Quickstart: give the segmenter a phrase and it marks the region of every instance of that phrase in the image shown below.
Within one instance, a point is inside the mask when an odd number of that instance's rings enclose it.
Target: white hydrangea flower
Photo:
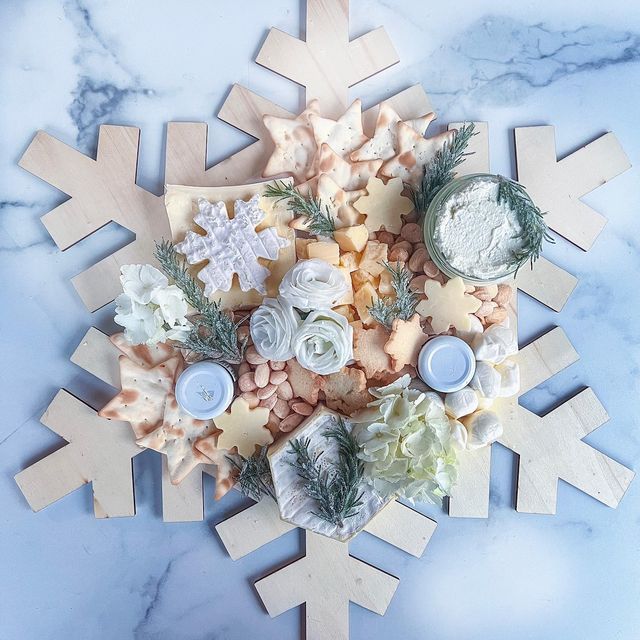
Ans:
[[[191,329],[191,325],[186,318],[188,307],[184,294],[180,288],[175,285],[169,285],[167,279],[160,271],[149,265],[126,265],[121,267],[121,280],[124,293],[116,298],[116,307],[115,322],[124,328],[124,336],[131,344],[145,344],[152,345],[169,340],[180,342],[184,340]]]
[[[411,377],[406,375],[386,386],[369,390],[375,399],[352,419],[358,426],[355,431],[360,450],[359,456],[365,463],[365,479],[383,496],[399,495],[410,500],[434,502],[448,494],[456,479],[456,459],[455,450],[458,445],[459,431],[445,413],[443,404],[439,396],[409,388]]]
[[[136,265],[123,265],[121,268],[121,275],[120,280],[123,288],[123,292],[129,296],[133,302],[144,305],[148,304],[159,290],[168,287],[168,279],[157,269],[148,264]]]

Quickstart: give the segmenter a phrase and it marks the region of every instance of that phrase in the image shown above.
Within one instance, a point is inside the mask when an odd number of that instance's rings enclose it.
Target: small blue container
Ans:
[[[224,413],[232,401],[234,393],[234,383],[230,372],[219,364],[211,361],[201,361],[187,367],[178,378],[175,389],[176,400],[181,408],[195,418],[202,420],[212,419]]]
[[[420,377],[428,386],[437,391],[448,393],[460,390],[469,384],[475,372],[476,363],[474,353],[468,344],[461,339],[453,336],[438,336],[428,341],[423,347],[418,358],[418,372]]]

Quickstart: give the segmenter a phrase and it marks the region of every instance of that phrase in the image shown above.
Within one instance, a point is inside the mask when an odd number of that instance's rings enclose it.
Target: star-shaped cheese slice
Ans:
[[[194,445],[198,440],[211,434],[215,429],[211,420],[203,421],[194,418],[180,408],[173,393],[167,395],[162,425],[137,441],[138,445],[166,454],[169,474],[172,484],[178,485],[198,464],[210,462]]]
[[[304,111],[295,118],[285,118],[268,115],[263,116],[263,121],[273,141],[275,148],[271,155],[263,172],[263,177],[270,177],[288,173],[292,175],[296,182],[302,182],[315,175],[314,159],[318,151],[310,121],[310,116],[319,112],[318,100],[312,100]]]
[[[465,292],[465,286],[461,277],[451,278],[443,286],[437,280],[427,280],[424,289],[427,299],[420,302],[415,310],[424,317],[431,318],[431,325],[435,333],[439,334],[448,330],[451,326],[460,331],[470,331],[472,326],[471,314],[475,313],[480,307],[482,303],[479,299]]]
[[[365,224],[369,231],[376,232],[384,226],[385,230],[395,234],[400,233],[402,225],[401,215],[405,215],[411,212],[414,207],[410,199],[401,195],[404,187],[401,178],[392,178],[385,184],[380,178],[372,177],[368,180],[366,188],[367,194],[354,202],[354,206],[357,211],[366,215]]]
[[[336,120],[325,118],[313,113],[309,115],[309,121],[313,129],[315,140],[318,147],[325,143],[329,145],[335,152],[343,158],[347,158],[352,151],[362,146],[368,138],[363,132],[361,103],[361,99],[356,99],[343,115]]]
[[[365,328],[361,322],[353,322],[352,326],[354,330],[354,358],[359,367],[363,369],[367,379],[371,379],[390,370],[392,364],[390,356],[384,351],[384,347],[389,338],[388,332],[382,325],[377,324],[372,328]]]
[[[168,394],[173,391],[175,379],[182,367],[183,361],[180,356],[176,356],[151,368],[140,366],[125,356],[120,356],[119,360],[121,380],[121,391],[99,412],[100,416],[105,418],[130,422],[136,438],[142,438],[162,425],[164,416],[165,405]]]
[[[264,406],[251,409],[245,398],[237,397],[232,404],[229,413],[225,413],[215,419],[215,426],[223,432],[218,437],[217,448],[229,450],[236,447],[239,454],[245,458],[251,457],[255,452],[256,448],[273,443],[273,437],[266,425],[268,423],[270,410]]]
[[[411,127],[403,122],[397,124],[397,134],[398,154],[386,161],[382,167],[381,172],[386,177],[398,177],[411,186],[417,188],[423,176],[425,166],[433,160],[437,152],[442,148],[444,144],[452,141],[455,131],[448,131],[429,138],[424,138]]]
[[[423,332],[420,322],[419,314],[415,314],[410,320],[406,321],[398,318],[393,321],[392,326],[392,330],[388,340],[384,347],[385,352],[390,355],[393,365],[393,370],[397,372],[407,365],[414,367],[416,366],[419,353],[423,345],[428,339],[428,335]]]
[[[389,103],[383,101],[380,105],[376,122],[374,136],[359,148],[351,153],[350,157],[352,161],[360,161],[378,159],[387,160],[393,157],[398,152],[397,137],[397,125],[401,122],[401,118]],[[403,122],[415,130],[421,137],[425,133],[428,126],[435,118],[435,113],[429,112],[423,116]]]
[[[322,144],[318,156],[318,170],[319,174],[325,174],[332,178],[335,183],[341,188],[347,191],[352,191],[364,188],[370,177],[375,176],[382,165],[383,160],[376,160],[361,162],[350,162],[345,160],[332,150],[328,144]]]

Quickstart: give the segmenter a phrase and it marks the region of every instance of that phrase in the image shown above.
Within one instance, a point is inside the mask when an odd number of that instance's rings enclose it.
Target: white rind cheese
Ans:
[[[284,439],[277,442],[270,450],[268,454],[280,515],[283,520],[297,526],[340,541],[346,541],[363,529],[366,525],[390,500],[383,498],[365,482],[360,483],[363,503],[356,515],[345,520],[344,526],[340,528],[314,515],[317,508],[315,500],[305,495],[301,481],[295,468],[288,463],[294,461],[294,455],[289,452],[291,440],[298,438],[309,438],[310,442],[309,450],[312,456],[317,453],[322,453],[320,463],[329,464],[337,460],[338,448],[334,439],[324,437],[324,432],[335,424],[336,417],[340,415],[320,405],[316,411]]]

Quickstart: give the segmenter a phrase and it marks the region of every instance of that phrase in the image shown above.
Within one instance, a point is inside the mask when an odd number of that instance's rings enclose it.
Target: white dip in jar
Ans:
[[[457,179],[445,187],[432,203],[436,208],[430,207],[429,215],[433,216],[428,225],[429,244],[437,263],[445,263],[447,275],[459,275],[471,281],[491,281],[503,278],[513,273],[517,266],[516,256],[524,247],[521,225],[517,216],[506,201],[498,202],[499,183],[496,177],[488,174],[478,174]]]

